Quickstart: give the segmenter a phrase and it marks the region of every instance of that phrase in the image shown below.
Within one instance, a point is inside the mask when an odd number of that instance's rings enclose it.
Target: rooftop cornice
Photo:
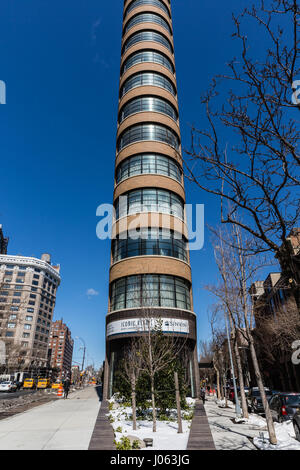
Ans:
[[[52,275],[58,280],[60,281],[61,279],[59,272],[52,266],[47,263],[44,261],[33,257],[29,257],[14,255],[1,255],[0,253],[0,264],[17,264],[27,265],[28,267],[33,266],[47,271]]]

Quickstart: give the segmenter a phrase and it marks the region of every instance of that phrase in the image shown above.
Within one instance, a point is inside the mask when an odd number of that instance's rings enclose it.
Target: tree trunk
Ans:
[[[157,426],[156,409],[155,396],[154,381],[154,377],[152,376],[150,377],[151,381],[151,394],[153,413],[153,432],[156,432],[157,430]]]
[[[282,371],[281,364],[279,367],[279,373],[281,384],[281,389],[282,391],[286,391],[287,390],[286,383],[284,375]]]
[[[270,442],[271,444],[276,445],[277,441],[274,424],[272,416],[270,410],[267,398],[266,397],[264,386],[261,375],[259,365],[257,359],[255,348],[253,342],[253,338],[250,332],[248,330],[248,335],[250,342],[250,351],[256,378],[262,400],[263,406],[264,407],[267,424]]]
[[[215,367],[217,379],[217,398],[219,399],[221,398],[220,387],[220,373],[218,368],[216,367]]]
[[[239,380],[240,392],[241,396],[241,400],[243,415],[244,418],[248,419],[249,417],[248,410],[248,406],[246,398],[244,386],[244,382],[242,366],[240,354],[238,347],[237,341],[235,339],[234,349],[236,361]],[[238,400],[238,397],[236,397],[236,400]]]
[[[286,374],[288,381],[289,391],[291,391],[292,392],[294,387],[293,386],[291,378],[289,366],[289,363],[286,359],[284,363],[285,365]]]
[[[181,410],[180,399],[179,385],[178,378],[178,373],[176,372],[174,372],[175,387],[176,393],[176,401],[177,409],[178,427],[178,433],[183,433],[182,424]]]
[[[300,392],[300,380],[299,375],[297,369],[293,363],[292,370],[293,368],[293,373],[295,380],[297,392]]]
[[[132,407],[133,425],[133,430],[135,431],[137,428],[136,409],[136,383],[135,374],[133,371],[132,378]]]

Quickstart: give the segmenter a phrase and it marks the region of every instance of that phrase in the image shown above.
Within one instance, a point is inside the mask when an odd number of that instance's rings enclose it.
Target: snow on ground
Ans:
[[[300,450],[300,442],[295,439],[295,435],[293,425],[291,421],[287,421],[282,423],[274,423],[275,427],[275,431],[278,443],[275,445],[270,444],[268,436],[268,432],[264,432],[264,441],[259,437],[254,438],[253,442],[256,447],[262,450]]]
[[[116,441],[119,442],[123,436],[134,436],[143,441],[144,438],[153,438],[153,447],[146,448],[141,450],[185,450],[187,446],[191,424],[191,420],[183,419],[188,415],[190,415],[195,402],[196,401],[188,397],[187,402],[191,409],[182,412],[182,418],[183,434],[177,434],[178,426],[176,418],[176,410],[172,410],[171,413],[172,420],[168,421],[161,421],[157,420],[157,432],[153,433],[152,428],[152,421],[148,420],[137,420],[137,430],[133,432],[132,425],[132,408],[124,406],[120,403],[116,403],[114,399],[110,399],[110,403],[113,403],[114,407],[109,414],[113,420],[112,425],[114,429],[116,437]]]

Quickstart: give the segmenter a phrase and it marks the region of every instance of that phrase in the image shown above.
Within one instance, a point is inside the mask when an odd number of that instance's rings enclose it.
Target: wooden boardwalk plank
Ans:
[[[197,399],[196,403],[194,416],[192,422],[189,439],[188,441],[187,450],[216,450],[208,421],[206,414],[205,409],[202,403]]]
[[[89,446],[89,450],[115,450],[114,438],[115,439],[113,427],[111,425],[107,416],[105,415],[109,413],[109,406],[107,401],[102,401],[100,409],[96,421],[92,436],[90,442]]]

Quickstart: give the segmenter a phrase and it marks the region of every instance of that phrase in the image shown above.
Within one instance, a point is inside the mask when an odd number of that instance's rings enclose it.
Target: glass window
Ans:
[[[170,16],[170,13],[168,9],[164,3],[160,0],[135,0],[129,5],[125,12],[124,16],[125,18],[128,14],[130,12],[134,9],[140,6],[145,5],[152,5],[156,7],[160,8],[166,13]]]
[[[125,26],[124,31],[124,35],[134,26],[141,23],[146,23],[148,22],[157,24],[161,26],[166,29],[168,33],[172,35],[172,32],[170,27],[166,20],[161,16],[155,13],[141,13],[136,15],[129,20]]]
[[[125,81],[122,87],[121,92],[121,96],[123,96],[130,90],[140,86],[147,86],[147,85],[160,87],[170,92],[174,96],[176,96],[176,91],[174,86],[170,80],[163,75],[157,73],[151,72],[141,72],[130,77]]]
[[[125,104],[120,111],[119,119],[119,123],[120,123],[129,116],[136,113],[143,112],[157,112],[162,113],[170,117],[176,122],[178,118],[178,114],[174,107],[167,101],[161,98],[150,96],[142,96],[134,99]]]
[[[187,261],[187,248],[186,241],[179,233],[175,233],[172,231],[168,232],[163,229],[155,230],[157,229],[143,229],[139,234],[139,236],[136,240],[136,232],[133,233],[129,232],[126,234],[126,238],[119,239],[118,237],[112,242],[113,263],[128,257],[150,255],[168,256],[177,258],[182,260]]]
[[[183,219],[184,213],[184,205],[182,199],[174,193],[165,190],[155,189],[142,189],[131,191],[118,198],[115,205],[116,213],[116,218],[118,219],[127,215],[142,212],[157,212],[169,214]]]
[[[173,65],[167,57],[163,54],[159,52],[150,50],[146,51],[137,52],[129,56],[124,63],[121,72],[122,74],[127,70],[137,64],[146,62],[159,64],[165,67],[172,73],[174,73],[174,69]]]
[[[183,279],[172,276],[155,275],[147,274],[148,275],[132,276],[120,279],[112,283],[111,290],[111,311],[127,308],[137,308],[145,306],[182,308],[180,309],[190,310],[191,306],[190,301],[190,296],[189,283]]]
[[[163,35],[162,34],[155,31],[139,31],[128,38],[125,44],[124,43],[123,53],[127,51],[130,47],[140,42],[149,41],[158,43],[164,46],[173,54],[173,50],[171,44],[167,38]]]
[[[120,164],[117,168],[116,173],[116,180],[117,184],[126,179],[133,176],[141,174],[158,174],[171,177],[181,182],[182,178],[182,171],[179,165],[171,158],[162,155],[156,154],[142,154],[130,157],[122,162]]]
[[[118,140],[117,148],[118,146],[118,151],[120,151],[125,147],[135,142],[144,141],[156,141],[165,143],[169,145],[179,151],[179,139],[175,133],[170,129],[164,126],[156,124],[138,124],[127,129],[123,132]]]

